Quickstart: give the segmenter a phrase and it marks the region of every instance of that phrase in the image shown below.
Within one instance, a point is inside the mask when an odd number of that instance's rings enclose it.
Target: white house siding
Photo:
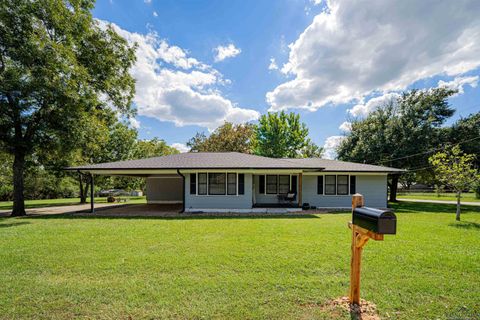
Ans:
[[[152,177],[146,179],[146,191],[147,203],[181,203],[183,200],[182,194],[183,188],[183,179],[179,176],[169,176],[167,177]]]
[[[198,209],[252,209],[252,174],[245,173],[244,190],[244,195],[190,195],[190,174],[185,174],[186,185],[185,204],[186,211]]]
[[[365,200],[365,205],[371,207],[383,208],[387,207],[387,175],[357,175],[356,182],[356,192],[362,194]],[[303,194],[302,201],[316,207],[325,208],[351,208],[351,195],[317,195],[317,176],[311,175],[303,175]]]

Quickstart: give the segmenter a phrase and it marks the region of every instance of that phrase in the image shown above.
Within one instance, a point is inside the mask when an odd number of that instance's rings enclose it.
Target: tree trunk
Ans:
[[[461,192],[457,192],[457,201],[456,216],[456,220],[459,221],[460,221],[460,210],[461,212],[460,208],[461,204],[460,205]]]
[[[392,202],[397,202],[397,197],[396,199],[397,193],[398,183],[399,179],[399,175],[396,174],[391,176],[392,177],[392,181],[390,187],[390,197],[389,201]]]
[[[13,208],[11,216],[25,216],[26,214],[25,210],[24,195],[24,179],[25,159],[25,155],[22,153],[16,152],[14,156],[13,170],[14,198]]]

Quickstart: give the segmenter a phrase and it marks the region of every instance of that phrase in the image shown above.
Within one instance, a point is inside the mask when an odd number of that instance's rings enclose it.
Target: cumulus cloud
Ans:
[[[277,64],[275,60],[275,58],[270,58],[270,63],[268,67],[269,70],[277,70],[279,69]]]
[[[340,130],[346,132],[350,132],[352,128],[352,126],[351,122],[345,121],[339,126],[339,128]]]
[[[228,99],[222,96],[219,88],[227,82],[218,71],[190,56],[188,52],[179,47],[171,45],[153,32],[146,34],[133,33],[122,29],[115,24],[111,24],[114,29],[130,43],[137,43],[137,49],[136,54],[137,60],[131,72],[136,81],[136,94],[134,99],[139,115],[152,117],[162,121],[171,121],[178,126],[191,125],[197,125],[212,130],[226,121],[237,123],[258,119],[259,114],[256,110],[241,108]],[[99,21],[100,26],[106,27],[107,22]]]
[[[454,1],[414,0],[394,1],[394,0],[363,2],[353,2],[345,0],[330,0],[326,2],[328,8],[316,16],[313,21],[304,31],[294,43],[290,44],[289,60],[282,68],[283,72],[294,77],[265,95],[272,111],[292,108],[300,108],[315,110],[328,104],[336,104],[359,100],[375,92],[382,93],[402,90],[415,81],[437,75],[457,76],[480,66],[480,21],[477,16],[480,11],[480,2],[475,0]]]
[[[153,11],[153,15],[154,17],[158,17],[158,13],[155,11]]]
[[[144,0],[144,3],[149,4],[153,1],[151,0]]]
[[[136,129],[140,128],[140,126],[141,122],[135,118],[131,117],[130,119],[129,117],[129,123],[131,127]]]
[[[348,110],[348,113],[355,117],[364,116],[368,115],[371,112],[375,110],[379,107],[385,105],[389,103],[395,103],[398,98],[400,97],[400,93],[391,92],[393,93],[387,93],[383,95],[376,97],[372,98],[365,103],[361,103],[356,105],[352,108]]]
[[[175,143],[171,144],[171,148],[172,147],[176,149],[182,153],[185,153],[190,151],[190,148],[185,145],[187,144],[179,143]]]
[[[241,53],[241,49],[240,48],[236,48],[234,44],[229,44],[226,46],[221,46],[221,45],[215,48],[214,49],[215,55],[214,60],[215,62],[219,62],[224,60],[228,58],[232,58],[240,54]]]
[[[331,136],[326,139],[323,148],[324,146],[324,152],[323,157],[327,159],[335,159],[337,155],[336,151],[342,140],[346,138],[343,136]]]
[[[469,77],[457,77],[455,78],[451,81],[444,81],[440,80],[438,83],[438,87],[444,87],[446,88],[458,90],[458,91],[457,95],[465,93],[464,92],[464,86],[468,85],[473,88],[477,87],[479,79],[479,76],[471,76]]]

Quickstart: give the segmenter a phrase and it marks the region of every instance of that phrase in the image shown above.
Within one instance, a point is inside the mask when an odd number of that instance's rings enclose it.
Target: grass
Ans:
[[[57,206],[61,206],[76,205],[80,204],[80,198],[62,198],[58,199],[53,199],[31,200],[25,200],[25,208],[35,208]],[[0,210],[8,210],[12,209],[13,205],[13,201],[0,201]],[[146,203],[146,197],[128,197],[129,199],[128,203]],[[107,203],[107,198],[105,197],[95,197],[95,203]],[[89,202],[91,198],[87,197],[87,202]]]
[[[48,319],[84,318],[95,319],[162,319],[331,319],[333,315],[324,313],[322,305],[329,300],[348,293],[351,235],[347,227],[350,214],[333,214],[274,217],[178,218],[172,219],[150,218],[109,218],[54,216],[0,219],[0,319]],[[414,203],[395,204],[398,220],[398,235],[385,237],[385,242],[368,242],[363,254],[362,297],[377,304],[381,317],[397,319],[445,319],[467,315],[474,319],[480,315],[478,300],[480,293],[480,208],[464,206],[460,224],[454,221],[454,205]],[[338,312],[339,318],[350,319],[349,314]]]
[[[430,200],[437,200],[452,201],[456,201],[456,197],[455,194],[449,193],[441,193],[438,197],[436,193],[413,192],[411,193],[399,193],[397,197],[399,199],[407,199]],[[475,193],[462,193],[461,197],[461,201],[472,202],[480,202],[480,199],[476,199]]]

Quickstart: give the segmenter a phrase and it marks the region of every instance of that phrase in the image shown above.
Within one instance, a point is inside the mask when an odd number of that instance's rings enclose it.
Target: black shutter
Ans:
[[[291,178],[291,191],[294,191],[292,192],[296,193],[298,192],[297,187],[297,177],[296,175],[292,175]]]
[[[265,177],[264,175],[260,175],[259,178],[259,192],[260,194],[264,194],[265,192]]]
[[[244,185],[245,183],[244,174],[238,174],[238,193],[239,195],[243,195],[244,193]]]
[[[190,194],[196,194],[196,175],[195,173],[191,173],[190,176]]]
[[[317,179],[317,194],[321,194],[322,196],[323,192],[323,187],[324,185],[323,180],[323,176],[318,176]]]
[[[356,176],[350,176],[350,194],[355,194],[356,192]]]

